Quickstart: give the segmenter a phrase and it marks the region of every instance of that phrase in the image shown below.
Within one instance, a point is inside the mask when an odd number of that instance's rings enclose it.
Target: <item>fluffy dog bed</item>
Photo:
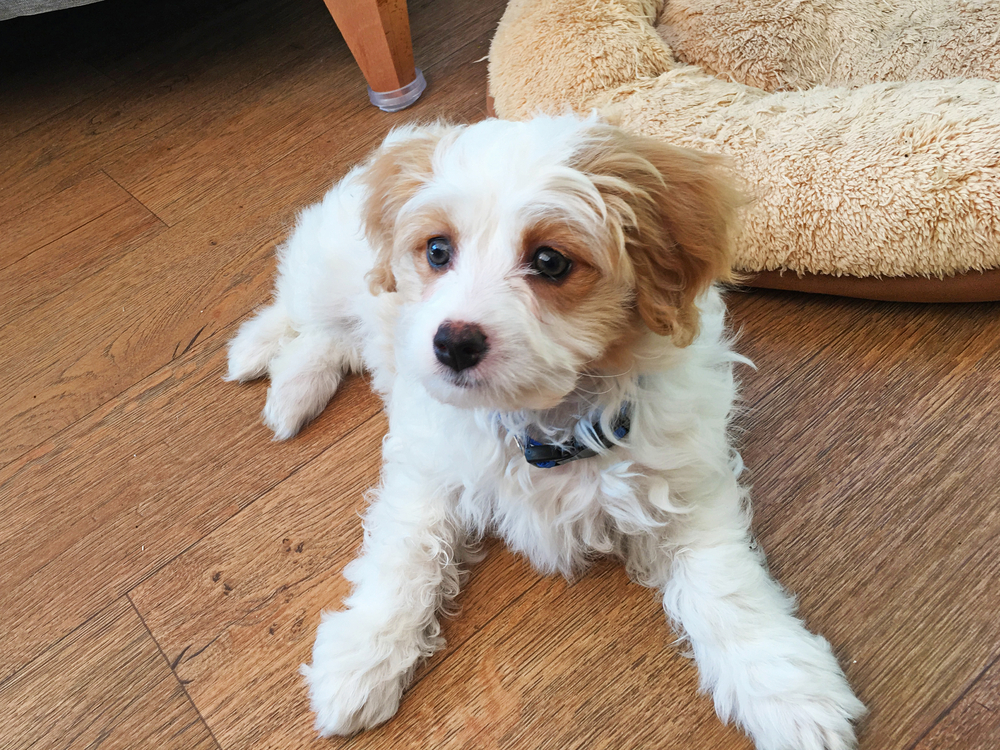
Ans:
[[[751,198],[736,243],[737,269],[748,274],[750,284],[891,300],[960,301],[1000,299],[1000,39],[1000,4],[992,0],[900,0],[891,4],[861,0],[511,0],[490,49],[490,91],[498,116],[518,120],[539,111],[598,109],[623,127],[683,146],[729,155]]]

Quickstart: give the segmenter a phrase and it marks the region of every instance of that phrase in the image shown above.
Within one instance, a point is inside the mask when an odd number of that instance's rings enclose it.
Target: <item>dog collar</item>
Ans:
[[[581,443],[575,437],[569,444],[546,444],[532,438],[526,434],[522,437],[515,435],[515,440],[522,451],[527,462],[535,467],[546,469],[574,461],[595,456],[597,452]],[[618,440],[623,439],[630,431],[630,405],[626,403],[622,407],[611,426],[614,437]],[[599,418],[592,422],[592,428],[599,443],[605,448],[610,449],[616,444],[604,434]]]

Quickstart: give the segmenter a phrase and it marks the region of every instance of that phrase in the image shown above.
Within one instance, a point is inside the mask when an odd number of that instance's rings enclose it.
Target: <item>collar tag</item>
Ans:
[[[595,456],[597,452],[581,443],[575,438],[567,445],[545,444],[526,436],[522,438],[516,438],[517,445],[523,450],[525,459],[528,463],[538,468],[547,469],[570,462]],[[612,426],[615,438],[621,441],[630,431],[630,405],[626,403],[622,407]],[[598,420],[591,425],[598,440],[605,448],[610,449],[615,445],[604,433]]]

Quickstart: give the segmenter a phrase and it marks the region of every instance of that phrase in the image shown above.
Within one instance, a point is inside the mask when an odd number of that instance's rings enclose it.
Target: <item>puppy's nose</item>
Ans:
[[[488,349],[487,337],[478,325],[461,322],[444,321],[439,327],[433,339],[433,348],[438,361],[457,372],[475,366],[485,355]]]

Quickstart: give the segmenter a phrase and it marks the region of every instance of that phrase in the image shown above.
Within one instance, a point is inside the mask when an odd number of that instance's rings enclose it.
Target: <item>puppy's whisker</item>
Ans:
[[[616,374],[602,374],[588,371],[585,373],[586,377],[602,379],[619,379],[631,374],[634,370],[634,366],[630,366],[628,369]],[[590,360],[592,362],[598,360]]]
[[[600,391],[595,391],[586,389],[579,386],[575,390],[580,393],[595,396],[602,396],[612,392],[614,389],[613,387]]]

